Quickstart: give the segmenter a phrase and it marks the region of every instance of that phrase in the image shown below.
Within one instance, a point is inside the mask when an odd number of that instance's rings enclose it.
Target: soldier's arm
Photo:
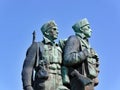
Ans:
[[[82,61],[86,59],[86,55],[85,55],[84,51],[80,51],[80,45],[81,47],[79,39],[75,36],[70,36],[67,41],[64,49],[64,59],[63,63],[67,66],[71,66],[82,62]]]
[[[23,88],[27,88],[27,87],[30,87],[32,83],[32,75],[33,73],[32,73],[33,72],[34,64],[35,64],[35,58],[36,58],[36,49],[37,49],[37,43],[33,43],[28,50],[27,49],[26,57],[23,64],[23,69],[22,69],[22,82],[23,82]],[[27,89],[24,89],[27,90]],[[32,90],[32,89],[29,89]],[[32,88],[32,87],[31,88]]]

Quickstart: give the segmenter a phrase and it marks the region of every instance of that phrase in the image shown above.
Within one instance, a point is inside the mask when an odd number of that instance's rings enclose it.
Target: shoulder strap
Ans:
[[[85,62],[84,62],[80,65],[82,65],[82,70],[81,74],[83,74],[86,78],[85,66]],[[78,42],[79,40],[80,47],[79,48],[81,52],[83,49],[82,45],[82,41],[80,37],[77,36]]]
[[[43,45],[44,45],[42,41],[40,42],[38,42],[37,45],[37,51],[36,64],[36,68],[39,64],[39,60],[42,60],[42,53],[40,52],[42,52],[44,48]]]

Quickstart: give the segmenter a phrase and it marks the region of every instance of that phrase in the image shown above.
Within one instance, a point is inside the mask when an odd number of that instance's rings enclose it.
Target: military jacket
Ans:
[[[91,48],[87,40],[88,39],[85,39],[79,36],[77,36],[73,35],[69,37],[66,43],[64,51],[64,62],[63,62],[66,66],[71,67],[77,69],[78,69],[79,72],[84,75],[87,76],[86,73],[87,75],[86,71],[87,73],[85,66],[85,62],[81,59],[82,55],[81,57],[80,52],[86,48],[88,49]],[[87,58],[87,61],[96,65],[96,59],[92,58]]]
[[[52,74],[56,73],[61,74],[61,70],[62,56],[62,51],[60,47],[55,43],[51,43],[50,40],[45,37],[44,36],[44,40],[43,40],[41,45],[40,43],[42,42],[34,42],[28,49],[26,53],[26,57],[24,61],[22,72],[22,76],[23,86],[24,87],[31,85],[32,87],[33,78],[34,74],[33,76],[33,72],[37,65],[36,66],[37,58],[37,51],[39,50],[40,53],[39,54],[40,56],[38,57],[42,57],[40,59],[46,60],[49,64],[49,73],[54,73]],[[38,46],[39,45],[41,46]]]

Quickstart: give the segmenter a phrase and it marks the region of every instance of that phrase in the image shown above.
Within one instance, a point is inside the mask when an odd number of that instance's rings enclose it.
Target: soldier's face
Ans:
[[[50,36],[53,40],[57,39],[58,35],[58,28],[57,27],[53,27],[49,29],[49,38]]]
[[[89,25],[85,25],[87,26],[83,26],[82,29],[82,30],[84,34],[87,38],[91,37],[92,31],[93,30],[91,30]]]

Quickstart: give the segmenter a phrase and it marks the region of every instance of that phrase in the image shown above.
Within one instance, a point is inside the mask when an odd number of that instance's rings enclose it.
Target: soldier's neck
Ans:
[[[83,39],[86,39],[86,36],[82,33],[80,33],[76,32],[75,35],[78,36]]]
[[[44,37],[44,40],[46,38],[47,43],[48,42],[51,42],[53,45],[55,43],[54,39],[50,38],[51,37]]]

